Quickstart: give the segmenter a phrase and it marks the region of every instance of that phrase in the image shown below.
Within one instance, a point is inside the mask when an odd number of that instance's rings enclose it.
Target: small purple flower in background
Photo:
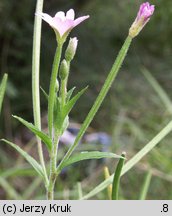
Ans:
[[[136,18],[129,31],[129,35],[133,38],[139,34],[139,33],[142,29],[147,23],[150,19],[150,18],[153,14],[155,9],[155,6],[154,5],[150,5],[150,3],[148,2],[141,4],[139,11]]]
[[[89,15],[80,17],[76,19],[75,18],[75,13],[73,9],[69,9],[71,10],[67,11],[66,16],[65,13],[63,11],[57,12],[55,16],[53,17],[45,13],[37,13],[36,15],[40,16],[43,20],[47,22],[54,30],[55,31],[58,38],[58,39],[65,38],[66,38],[69,32],[75,27],[85,20],[89,18]]]

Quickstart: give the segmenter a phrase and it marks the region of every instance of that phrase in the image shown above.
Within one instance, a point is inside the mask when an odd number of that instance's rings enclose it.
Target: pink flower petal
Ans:
[[[89,18],[89,15],[85,16],[83,16],[78,18],[75,20],[74,21],[74,26],[77,26],[78,25],[85,20]]]
[[[53,20],[53,18],[49,15],[45,13],[36,13],[35,15],[39,16],[40,17],[49,24],[51,25],[51,24]]]
[[[66,18],[65,17],[65,13],[62,11],[60,11],[56,13],[55,16],[56,17],[60,18],[61,20],[65,20]]]
[[[67,11],[66,15],[66,19],[74,20],[75,16],[75,13],[73,9],[69,9],[71,10]]]
[[[59,33],[61,37],[68,31],[74,27],[74,21],[70,20],[67,20],[63,21],[59,18],[58,17],[54,17],[52,22],[51,25],[52,27],[56,29]]]
[[[37,15],[41,17],[44,20],[57,32],[58,32],[60,37],[62,37],[67,33],[73,29],[74,27],[78,25],[85,20],[89,18],[89,16],[86,16],[80,17],[75,20],[74,21],[75,15],[75,13],[73,9],[68,10],[65,17],[65,13],[62,11],[57,12],[54,17],[52,17],[45,13],[38,13]]]

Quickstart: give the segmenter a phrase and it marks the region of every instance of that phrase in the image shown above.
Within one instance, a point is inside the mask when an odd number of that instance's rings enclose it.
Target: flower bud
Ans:
[[[75,36],[74,38],[70,38],[70,40],[67,48],[65,53],[65,57],[66,61],[69,61],[70,63],[71,59],[72,61],[75,55],[78,43],[78,40]]]
[[[137,36],[142,29],[147,23],[150,19],[150,18],[153,14],[155,9],[155,6],[154,5],[150,5],[150,4],[151,3],[147,2],[142,4],[141,5],[136,18],[134,22],[130,28],[129,31],[129,36],[131,36],[133,38]]]
[[[59,76],[61,80],[64,80],[67,76],[69,71],[69,67],[67,61],[64,59],[61,63],[60,67]]]

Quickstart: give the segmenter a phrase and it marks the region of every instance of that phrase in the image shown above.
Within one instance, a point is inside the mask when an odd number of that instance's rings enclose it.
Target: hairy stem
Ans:
[[[58,145],[60,136],[59,132],[58,134],[57,132],[55,137],[53,146],[50,157],[50,170],[49,185],[47,191],[47,199],[49,200],[53,200],[54,198],[54,187],[57,176],[56,169],[57,159],[57,155]]]

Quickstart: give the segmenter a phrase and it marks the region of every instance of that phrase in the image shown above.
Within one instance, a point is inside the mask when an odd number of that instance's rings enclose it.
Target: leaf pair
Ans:
[[[91,151],[93,152],[82,152],[79,154],[75,155],[71,157],[63,163],[63,167],[62,165],[61,170],[67,166],[68,166],[80,161],[92,159],[110,158],[120,158],[122,157],[115,154],[107,152]],[[44,172],[40,164],[31,156],[26,152],[20,148],[20,147],[13,143],[4,139],[1,140],[3,141],[12,147],[22,155],[30,164],[40,176],[44,179]]]

